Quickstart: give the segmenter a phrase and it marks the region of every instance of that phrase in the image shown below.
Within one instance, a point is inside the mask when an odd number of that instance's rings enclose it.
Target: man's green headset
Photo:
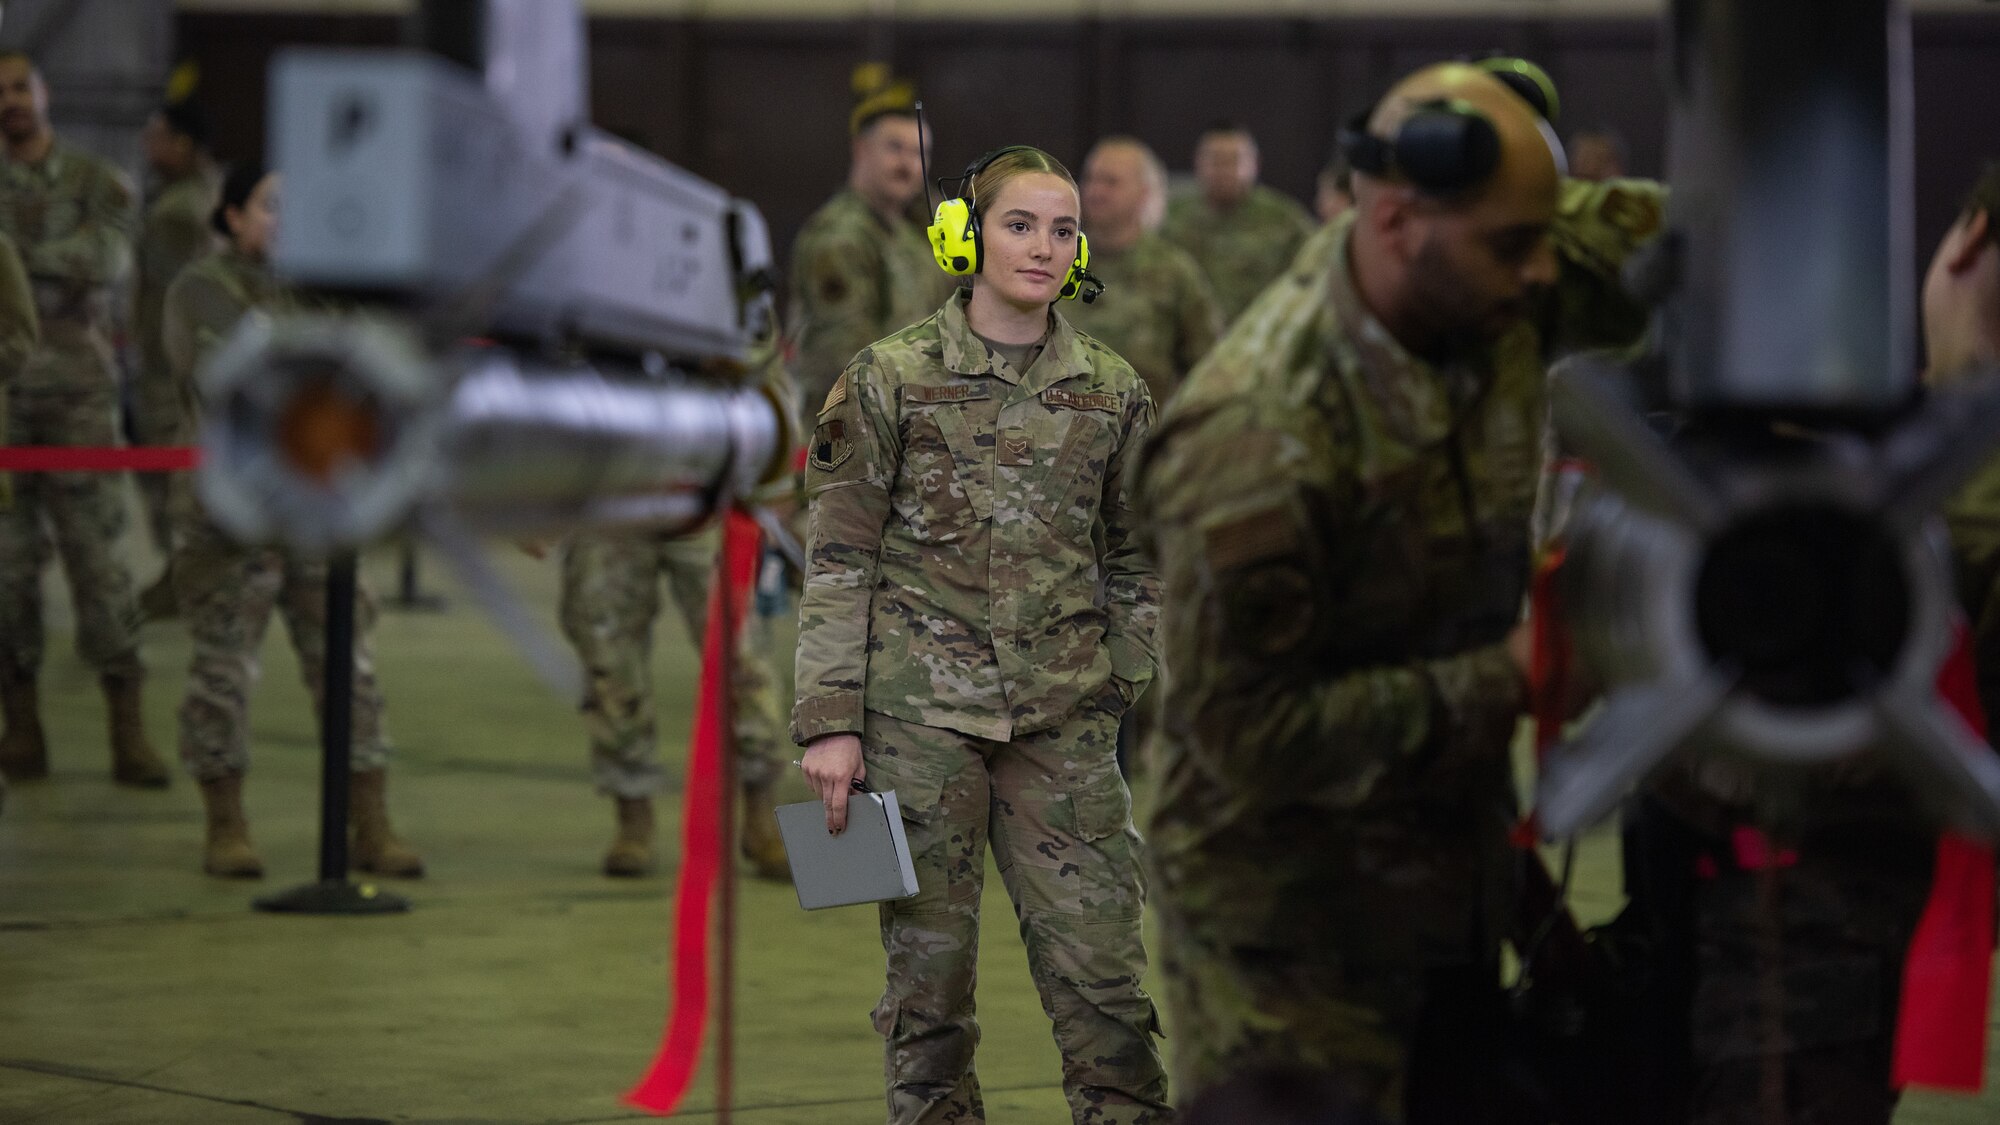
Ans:
[[[960,178],[956,193],[938,203],[927,233],[937,264],[947,273],[958,277],[979,272],[983,264],[983,244],[980,218],[970,190],[976,178],[994,161],[1011,152],[1032,151],[1034,146],[1014,145],[990,151],[967,166]],[[1077,252],[1064,278],[1058,297],[1067,301],[1080,296],[1087,305],[1104,292],[1104,284],[1088,272],[1089,250],[1086,235],[1077,231]],[[926,162],[924,169],[927,193],[931,183]],[[923,122],[921,102],[917,106],[920,130]],[[923,145],[920,131],[919,146],[922,160]],[[938,182],[940,192],[944,190],[942,178]]]
[[[1459,99],[1438,99],[1419,103],[1391,137],[1377,137],[1367,130],[1374,106],[1351,119],[1339,132],[1338,145],[1356,171],[1379,176],[1397,173],[1427,195],[1452,196],[1483,183],[1498,167],[1501,143],[1492,122],[1474,106]],[[1552,79],[1539,67],[1525,59],[1497,54],[1464,61],[1501,81],[1537,111],[1539,125],[1561,167],[1565,162],[1553,126],[1561,109]]]

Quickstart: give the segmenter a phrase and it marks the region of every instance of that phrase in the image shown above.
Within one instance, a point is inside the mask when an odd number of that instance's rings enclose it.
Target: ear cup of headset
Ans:
[[[979,265],[979,243],[976,217],[966,199],[953,198],[941,201],[927,233],[936,262],[946,273],[957,276],[976,272]]]
[[[1450,194],[1482,183],[1499,165],[1501,146],[1497,132],[1485,116],[1472,109],[1447,106],[1421,110],[1404,122],[1393,141],[1394,163],[1413,184],[1429,193]]]

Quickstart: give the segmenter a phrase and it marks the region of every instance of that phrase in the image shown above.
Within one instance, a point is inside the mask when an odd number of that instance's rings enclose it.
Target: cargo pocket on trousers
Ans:
[[[946,778],[942,772],[909,762],[902,758],[884,755],[868,755],[863,758],[866,769],[864,780],[870,789],[879,793],[894,791],[903,819],[911,825],[924,826],[933,823],[939,815],[942,790]]]
[[[1068,793],[1077,840],[1078,900],[1084,918],[1091,920],[1120,920],[1138,918],[1143,908],[1145,881],[1139,860],[1138,837],[1131,824],[1131,797],[1120,775],[1113,769]]]
[[[1072,807],[1076,833],[1085,841],[1096,841],[1122,833],[1130,823],[1131,804],[1129,791],[1114,770],[1070,792],[1068,796]]]

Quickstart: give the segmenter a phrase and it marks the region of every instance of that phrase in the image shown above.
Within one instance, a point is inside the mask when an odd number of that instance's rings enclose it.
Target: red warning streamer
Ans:
[[[1939,839],[1931,892],[1905,960],[1891,1083],[1899,1088],[1912,1085],[1976,1093],[1983,1083],[1995,936],[1995,858],[1993,848],[1949,831]],[[1940,696],[1976,734],[1985,735],[1988,723],[1977,693],[1975,666],[1966,629],[1961,624],[1954,648],[1939,673]]]
[[[753,518],[734,508],[725,516],[720,579],[711,590],[703,647],[703,663],[691,741],[682,830],[683,865],[675,902],[675,949],[672,1008],[661,1046],[645,1077],[625,1096],[626,1103],[662,1116],[671,1115],[688,1090],[699,1062],[709,1013],[711,918],[714,894],[724,864],[723,811],[722,770],[726,716],[722,702],[729,643],[739,629],[742,610],[748,602],[760,549],[759,531]]]

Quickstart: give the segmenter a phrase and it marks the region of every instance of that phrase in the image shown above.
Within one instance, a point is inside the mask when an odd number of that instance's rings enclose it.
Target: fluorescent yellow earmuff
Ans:
[[[939,203],[927,232],[936,262],[946,273],[956,276],[977,274],[982,266],[982,232],[975,201],[969,196],[972,183],[993,161],[1010,152],[1028,150],[1032,146],[1008,146],[988,153],[969,165],[960,178],[959,194]],[[1087,274],[1089,256],[1087,239],[1079,230],[1077,238],[1077,252],[1066,274],[1059,296],[1067,301],[1082,294],[1089,303],[1103,287]]]
[[[1060,299],[1073,300],[1090,285],[1103,286],[1088,274],[1089,251],[1087,238],[1080,229],[1077,233],[1077,252],[1067,272],[1059,295]],[[1093,301],[1096,294],[1092,292],[1086,294],[1086,303]]]
[[[958,276],[976,273],[979,267],[980,249],[979,233],[976,217],[967,199],[954,197],[940,202],[927,232],[937,263],[946,273]]]

